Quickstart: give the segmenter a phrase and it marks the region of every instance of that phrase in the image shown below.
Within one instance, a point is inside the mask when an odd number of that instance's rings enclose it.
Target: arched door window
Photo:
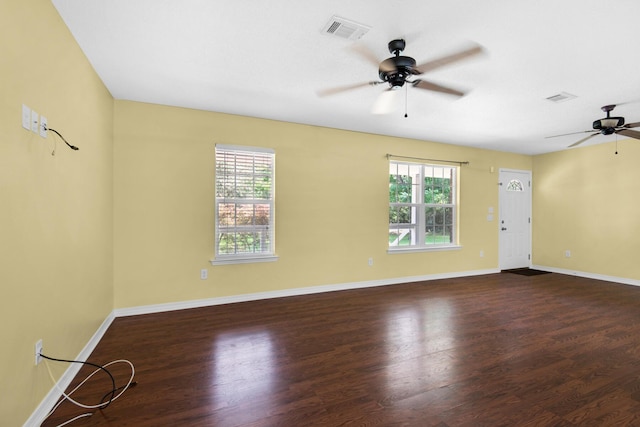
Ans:
[[[515,191],[519,192],[524,191],[523,185],[521,181],[517,179],[512,179],[508,184],[506,188],[507,191]]]

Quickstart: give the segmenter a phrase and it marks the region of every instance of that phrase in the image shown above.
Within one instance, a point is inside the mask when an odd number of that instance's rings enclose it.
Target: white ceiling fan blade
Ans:
[[[371,110],[371,114],[387,114],[392,112],[397,106],[396,100],[400,91],[401,90],[397,90],[387,89],[380,94],[374,103]]]

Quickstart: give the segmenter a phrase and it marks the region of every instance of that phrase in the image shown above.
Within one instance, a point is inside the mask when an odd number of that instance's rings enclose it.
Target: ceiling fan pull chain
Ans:
[[[405,85],[405,112],[404,117],[407,118],[408,116],[407,112],[408,108],[407,107],[408,103],[407,98],[408,100],[408,85]]]

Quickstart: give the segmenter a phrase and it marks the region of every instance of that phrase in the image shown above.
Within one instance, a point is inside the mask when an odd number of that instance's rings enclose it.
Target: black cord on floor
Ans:
[[[99,407],[100,410],[107,408],[112,402],[117,391],[115,380],[111,372],[102,366],[90,362],[73,360],[61,359],[50,357],[40,353],[40,356],[46,359],[59,362],[72,363],[77,363],[81,364],[95,367],[107,373],[111,380],[112,384],[112,390],[105,395],[102,399],[100,403],[104,401],[105,397],[110,396],[108,401],[104,405]]]

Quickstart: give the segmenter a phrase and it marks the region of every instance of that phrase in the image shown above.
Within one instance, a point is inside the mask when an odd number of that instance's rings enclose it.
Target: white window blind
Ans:
[[[272,150],[261,148],[216,145],[216,210],[216,242],[215,253],[217,259],[245,258],[274,255],[274,218],[275,154]]]

